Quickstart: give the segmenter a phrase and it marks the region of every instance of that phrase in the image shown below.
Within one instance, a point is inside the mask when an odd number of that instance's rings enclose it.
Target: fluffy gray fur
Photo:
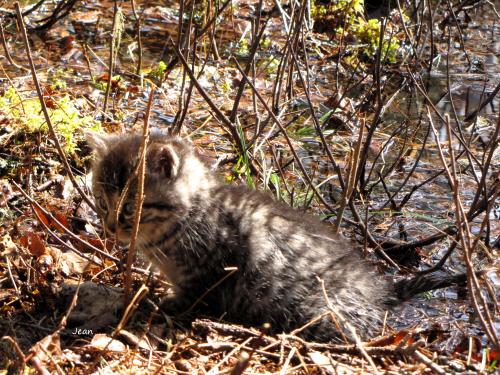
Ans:
[[[206,165],[191,145],[181,139],[153,133],[148,144],[145,195],[137,245],[153,264],[157,266],[174,287],[174,295],[165,305],[169,313],[178,314],[187,310],[197,302],[195,309],[214,317],[241,324],[257,326],[269,322],[274,332],[287,332],[302,327],[314,319],[329,311],[319,279],[323,280],[330,301],[336,314],[346,319],[363,339],[379,333],[383,317],[389,303],[395,300],[394,286],[374,271],[367,262],[359,258],[357,249],[349,242],[332,234],[331,229],[316,218],[277,202],[267,195],[238,186],[229,186],[221,182]],[[136,165],[142,137],[135,134],[123,136],[90,136],[89,141],[96,154],[93,169],[93,188],[97,209],[109,234],[117,234],[122,241],[129,241],[133,218],[136,183],[134,178],[117,223],[116,216],[116,202]],[[322,341],[338,341],[345,337],[352,339],[352,331],[340,320],[340,324],[335,323],[330,313],[300,332],[304,337]]]

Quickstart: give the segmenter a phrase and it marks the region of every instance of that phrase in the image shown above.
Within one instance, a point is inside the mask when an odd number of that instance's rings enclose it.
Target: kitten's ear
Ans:
[[[88,144],[91,149],[96,153],[98,157],[101,157],[105,155],[108,149],[108,147],[107,136],[92,131],[88,131],[86,132],[85,133],[85,137]]]
[[[158,173],[164,177],[171,179],[176,177],[179,171],[180,165],[180,160],[179,156],[175,150],[172,145],[166,144],[154,144],[150,146],[149,154],[150,155],[148,159],[149,167],[154,173]]]

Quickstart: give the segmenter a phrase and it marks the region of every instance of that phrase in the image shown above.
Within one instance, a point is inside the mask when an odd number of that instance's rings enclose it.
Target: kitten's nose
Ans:
[[[116,232],[116,222],[115,224],[114,220],[106,220],[105,224],[105,228],[108,233],[112,235],[114,235]]]

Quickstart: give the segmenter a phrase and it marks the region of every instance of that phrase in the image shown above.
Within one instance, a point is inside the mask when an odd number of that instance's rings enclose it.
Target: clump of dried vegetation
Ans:
[[[499,102],[498,56],[499,16],[492,2],[480,0],[366,3],[362,1],[184,1],[40,1],[26,6],[0,0],[1,54],[0,110],[0,373],[180,373],[276,374],[357,373],[450,373],[495,372],[500,358],[498,332],[499,164],[498,142],[500,129]],[[89,151],[82,137],[85,130],[116,132],[139,131],[146,135],[152,127],[190,138],[218,167],[228,183],[239,183],[263,190],[299,209],[309,209],[332,224],[332,231],[341,231],[363,243],[365,255],[390,277],[435,272],[467,272],[467,290],[453,288],[418,298],[389,314],[382,335],[366,343],[324,344],[304,341],[292,333],[270,337],[265,327],[247,328],[204,319],[187,322],[165,316],[156,306],[168,285],[157,273],[104,235],[92,208],[88,181]]]

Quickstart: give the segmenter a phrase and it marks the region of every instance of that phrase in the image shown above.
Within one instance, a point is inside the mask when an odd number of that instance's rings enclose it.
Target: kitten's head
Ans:
[[[173,235],[195,204],[207,194],[213,180],[206,167],[189,144],[176,137],[171,137],[158,132],[150,135],[146,156],[146,170],[144,188],[145,195],[141,215],[138,240],[139,245],[156,242],[169,235]],[[137,168],[142,137],[140,134],[105,136],[94,133],[88,133],[87,140],[95,155],[92,169],[93,173],[92,187],[97,210],[109,235],[116,235],[121,242],[129,242],[135,214],[135,200],[137,188]],[[130,178],[129,187],[124,196],[121,212],[117,212],[118,203]]]

